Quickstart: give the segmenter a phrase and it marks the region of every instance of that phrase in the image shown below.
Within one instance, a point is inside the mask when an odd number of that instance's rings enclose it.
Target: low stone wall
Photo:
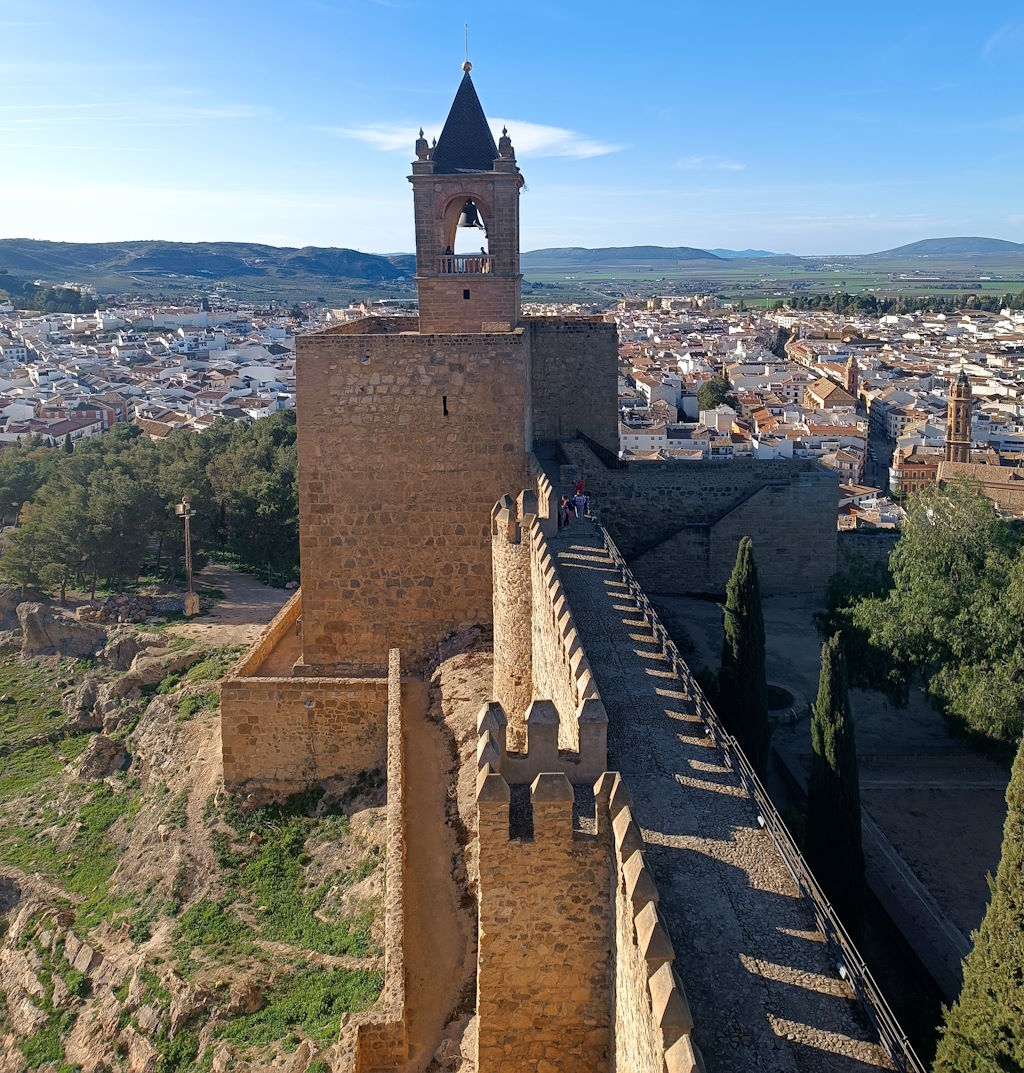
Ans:
[[[540,774],[531,785],[532,838],[510,838],[510,788],[503,777],[486,767],[479,775],[477,800],[480,859],[477,996],[478,1036],[477,1069],[488,1073],[525,1070],[606,1070],[612,1048],[610,1000],[612,909],[609,897],[612,872],[608,839],[573,830],[573,788],[563,774]]]
[[[658,891],[643,858],[644,841],[632,816],[630,795],[620,775],[606,772],[594,787],[598,817],[611,827],[612,842],[615,955],[614,960],[614,1053],[608,1067],[614,1073],[704,1073],[703,1057],[691,1038],[693,1021],[683,987],[673,968],[674,949],[658,913]]]
[[[263,629],[257,638],[243,654],[230,671],[229,677],[248,677],[254,675],[272,654],[282,639],[293,631],[301,616],[302,604],[302,591],[300,587],[285,604],[270,623]]]
[[[838,537],[838,570],[845,571],[861,566],[872,566],[876,564],[888,564],[889,558],[898,543],[901,533],[897,530],[857,530],[839,532]]]
[[[399,650],[393,648],[389,653],[387,704],[386,819],[384,925],[385,984],[374,1010],[348,1017],[343,1023],[338,1048],[341,1069],[364,1073],[380,1068],[401,1068],[409,1057],[406,999],[404,883],[405,873],[405,757],[402,727],[402,692]]]
[[[382,766],[386,760],[387,678],[285,677],[258,676],[259,669],[288,631],[293,629],[302,609],[298,591],[244,654],[220,685],[222,752],[225,786],[231,790],[256,790],[284,796],[327,778],[356,774]]]

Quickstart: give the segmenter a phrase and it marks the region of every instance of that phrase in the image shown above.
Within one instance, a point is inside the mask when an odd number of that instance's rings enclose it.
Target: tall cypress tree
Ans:
[[[811,721],[812,761],[808,797],[805,854],[818,881],[850,931],[859,932],[863,916],[863,885],[864,863],[862,846],[860,792],[853,723],[848,704],[846,668],[840,633],[836,634],[822,645],[818,694]]]
[[[974,947],[964,963],[964,981],[959,1000],[947,1011],[934,1067],[937,1073],[998,1073],[1024,1069],[1024,740],[1016,756],[1006,796],[1008,808],[1000,861],[987,912],[974,938]]]
[[[763,775],[767,761],[769,736],[764,625],[757,570],[750,537],[743,537],[739,544],[736,560],[727,588],[722,659],[719,681],[719,709],[727,728],[735,736],[751,763]]]

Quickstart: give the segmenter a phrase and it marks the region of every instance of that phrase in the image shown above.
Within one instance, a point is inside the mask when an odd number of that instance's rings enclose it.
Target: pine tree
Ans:
[[[936,1073],[996,1073],[1024,1069],[1024,743],[1022,739],[1014,764],[1006,796],[1008,808],[1000,862],[992,888],[991,900],[979,930],[973,934],[974,947],[964,963],[964,981],[959,1000],[947,1011],[935,1063]]]
[[[74,448],[70,433],[66,433],[63,443],[63,449],[65,453],[70,454],[73,452]]]
[[[721,671],[719,677],[719,701],[720,713],[728,730],[735,736],[754,768],[763,775],[767,761],[769,737],[764,626],[757,570],[750,538],[745,536],[740,542],[733,571],[727,586]]]
[[[853,723],[848,704],[846,668],[841,636],[838,632],[823,644],[818,693],[812,716],[811,733],[813,754],[808,796],[805,854],[817,879],[849,930],[859,932],[863,915],[863,885],[864,863],[862,847],[860,793]]]

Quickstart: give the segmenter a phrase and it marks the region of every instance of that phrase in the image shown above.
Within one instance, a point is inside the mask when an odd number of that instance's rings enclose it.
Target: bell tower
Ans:
[[[972,440],[972,391],[970,381],[962,367],[957,377],[951,386],[948,398],[945,455],[946,461],[966,463],[970,461],[970,452]]]
[[[419,303],[419,327],[421,334],[510,331],[517,327],[521,312],[521,277],[519,261],[519,192],[524,183],[507,130],[496,145],[470,76],[471,65],[468,60],[463,65],[464,75],[439,138],[431,147],[421,132],[415,146],[416,156],[409,179],[413,187]],[[458,250],[456,242],[468,233],[479,246],[468,252]]]

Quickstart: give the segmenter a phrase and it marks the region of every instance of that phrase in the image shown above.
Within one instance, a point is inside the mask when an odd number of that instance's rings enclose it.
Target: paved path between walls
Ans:
[[[436,1051],[451,1012],[458,1002],[467,938],[452,872],[453,835],[446,821],[445,805],[449,762],[444,741],[437,725],[428,720],[429,684],[408,679],[403,685],[402,720],[406,761],[405,786],[405,931],[406,1007],[411,1059],[405,1070],[423,1070]]]
[[[709,1073],[744,1073],[754,1070],[788,1073],[841,1073],[892,1068],[847,984],[837,976],[812,915],[768,835],[756,824],[756,809],[706,737],[679,680],[672,675],[605,550],[598,529],[582,521],[551,542],[559,574],[609,716],[609,769],[621,771],[634,799],[636,817],[648,845],[645,854],[657,882],[660,904],[676,953],[675,967],[688,995],[694,1019],[694,1038],[703,1052]]]

